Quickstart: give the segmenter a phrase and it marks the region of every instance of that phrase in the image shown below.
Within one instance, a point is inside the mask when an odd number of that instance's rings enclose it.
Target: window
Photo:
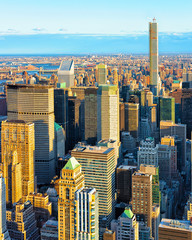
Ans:
[[[67,187],[66,190],[66,199],[69,199],[70,191]]]

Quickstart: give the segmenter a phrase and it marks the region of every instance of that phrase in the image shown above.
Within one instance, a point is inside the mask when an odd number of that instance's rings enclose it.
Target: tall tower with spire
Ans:
[[[0,239],[7,240],[11,240],[11,237],[10,239],[9,234],[7,230],[6,223],[6,193],[5,182],[3,177],[1,173],[0,178]]]

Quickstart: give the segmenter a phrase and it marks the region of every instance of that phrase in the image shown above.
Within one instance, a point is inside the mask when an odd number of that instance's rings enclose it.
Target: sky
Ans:
[[[192,13],[191,15],[192,4],[192,0],[152,0],[139,0],[135,1],[131,0],[99,0],[95,1],[81,0],[34,0],[30,1],[22,0],[0,0],[0,54],[55,54],[62,54],[121,53],[148,53],[148,23],[156,16],[159,28],[159,49],[160,53],[188,53],[192,52]]]

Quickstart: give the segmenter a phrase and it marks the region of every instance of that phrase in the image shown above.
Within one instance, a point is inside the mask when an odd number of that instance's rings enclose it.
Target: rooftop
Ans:
[[[76,168],[80,166],[80,165],[77,160],[73,157],[71,157],[68,161],[66,165],[65,165],[63,169],[71,170],[75,170]]]
[[[134,215],[130,208],[126,208],[122,214],[121,215],[122,218],[128,218],[132,219]]]
[[[87,145],[89,146],[84,145],[84,146],[79,145],[72,150],[74,152],[80,152],[89,153],[93,153],[108,154],[111,150],[112,152],[113,148],[109,148],[104,146],[91,146]]]
[[[163,218],[161,221],[160,225],[159,226],[159,227],[164,228],[176,229],[176,228],[180,230],[187,230],[192,231],[192,226],[190,225],[190,221],[184,220],[179,220],[167,219]]]
[[[70,71],[73,63],[73,60],[69,61],[62,61],[59,68],[60,71]]]
[[[136,169],[138,167],[136,166],[129,166],[125,165],[121,165],[117,168],[119,169],[123,169],[127,170],[132,169]]]

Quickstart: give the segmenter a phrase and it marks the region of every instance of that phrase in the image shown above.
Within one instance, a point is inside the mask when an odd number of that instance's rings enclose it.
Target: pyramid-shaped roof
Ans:
[[[125,209],[121,216],[121,217],[125,218],[129,218],[132,219],[134,215],[130,208],[126,208],[128,209]]]
[[[77,168],[79,165],[80,167],[80,165],[77,160],[73,157],[71,157],[68,161],[66,165],[65,164],[64,169],[73,170]]]

